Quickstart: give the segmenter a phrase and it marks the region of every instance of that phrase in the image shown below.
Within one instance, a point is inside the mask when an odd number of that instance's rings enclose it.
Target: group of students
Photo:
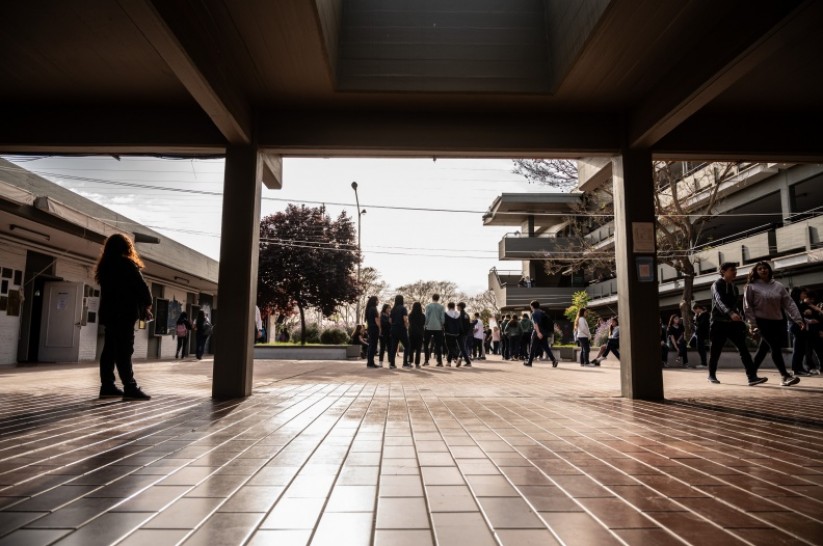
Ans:
[[[479,313],[475,313],[473,319],[466,311],[466,304],[450,302],[444,307],[439,301],[441,296],[434,294],[431,301],[424,310],[420,302],[413,302],[411,313],[406,310],[403,296],[396,295],[393,306],[386,304],[378,311],[378,298],[372,295],[367,302],[365,313],[366,332],[364,336],[363,326],[357,327],[352,337],[352,343],[362,345],[365,349],[368,368],[382,368],[383,358],[387,355],[390,369],[396,368],[396,357],[400,344],[403,348],[402,367],[406,368],[428,366],[432,355],[436,358],[436,367],[442,367],[444,354],[447,367],[454,361],[457,366],[472,367],[472,354],[479,360],[485,360],[486,351],[494,345],[495,332],[484,325]],[[525,356],[519,349],[519,343],[524,334],[516,317],[505,324],[504,331],[513,333],[510,338],[518,349],[510,354],[524,358],[524,365],[531,366],[535,354],[544,353],[557,365],[549,345],[553,328],[549,315],[542,310],[538,301],[532,301],[530,323],[533,327],[530,331],[532,350]]]
[[[196,359],[201,360],[205,351],[206,343],[212,332],[212,326],[204,311],[200,309],[194,323],[190,323],[187,312],[181,312],[175,326],[175,333],[177,340],[177,346],[175,355],[175,359],[182,358],[187,358],[189,353],[189,333],[194,330],[196,346]]]
[[[737,273],[736,264],[729,262],[720,265],[720,278],[711,285],[711,311],[701,304],[694,305],[695,316],[693,344],[698,351],[701,365],[708,368],[708,381],[718,385],[717,368],[721,352],[727,340],[732,342],[737,349],[750,387],[767,382],[768,378],[756,375],[760,366],[769,353],[781,377],[781,386],[797,385],[801,376],[820,375],[819,362],[823,361],[823,339],[821,333],[823,310],[815,304],[813,294],[808,289],[798,288],[790,294],[784,285],[774,280],[772,268],[768,262],[760,261],[750,270],[742,299],[735,283]],[[685,328],[680,317],[673,314],[666,325],[661,321],[661,359],[664,367],[668,365],[668,353],[670,349],[678,353],[677,365],[689,366]],[[793,338],[792,371],[787,370],[783,356],[782,348],[788,320],[788,330]],[[757,353],[753,359],[746,345],[747,332],[759,341]],[[709,344],[708,362],[706,356],[706,340]],[[817,355],[819,364],[815,364],[813,354]]]

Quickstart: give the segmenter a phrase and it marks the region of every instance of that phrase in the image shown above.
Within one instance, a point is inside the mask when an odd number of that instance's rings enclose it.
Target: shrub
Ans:
[[[330,328],[323,331],[320,335],[320,343],[336,345],[345,344],[349,342],[349,336],[345,331],[339,328]]]
[[[317,324],[312,323],[306,325],[306,343],[320,343],[320,332],[319,328]],[[291,338],[291,343],[301,344],[301,330],[297,328]]]

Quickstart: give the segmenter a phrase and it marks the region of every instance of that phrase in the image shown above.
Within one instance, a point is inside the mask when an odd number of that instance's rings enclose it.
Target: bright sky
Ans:
[[[364,265],[376,268],[390,286],[395,287],[419,280],[452,280],[469,296],[487,289],[488,269],[520,269],[520,262],[498,262],[497,245],[503,234],[518,228],[483,227],[482,216],[497,195],[504,192],[544,192],[548,188],[527,183],[523,177],[513,174],[511,160],[403,159],[326,159],[285,158],[283,190],[263,190],[262,216],[284,209],[288,202],[303,201],[312,205],[325,203],[332,218],[344,209],[356,220],[356,207],[351,181],[357,181],[361,208],[367,211],[361,218]],[[125,157],[119,160],[109,157],[66,158],[57,157],[23,161],[19,158],[9,158],[21,166],[58,183],[213,258],[219,259],[223,160],[183,160]],[[427,210],[402,210],[399,206]]]

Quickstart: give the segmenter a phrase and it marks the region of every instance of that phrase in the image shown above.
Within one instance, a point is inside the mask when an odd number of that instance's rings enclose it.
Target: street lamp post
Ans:
[[[361,244],[361,217],[366,211],[361,209],[359,203],[359,199],[357,190],[358,186],[357,182],[353,181],[350,186],[354,189],[357,211],[357,245],[358,251],[357,274],[357,285],[359,290],[361,286],[361,263],[362,259]],[[360,324],[360,308],[361,294],[358,293],[356,304],[356,324]]]

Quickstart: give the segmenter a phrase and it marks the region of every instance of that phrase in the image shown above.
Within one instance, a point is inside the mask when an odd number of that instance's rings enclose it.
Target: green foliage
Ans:
[[[349,343],[349,336],[345,331],[339,328],[330,328],[323,331],[320,335],[320,341],[322,344],[337,345]]]
[[[316,344],[321,343],[320,338],[321,340],[320,329],[316,323],[306,324],[305,330],[297,329],[291,339],[291,343],[301,343],[301,339],[305,345],[305,343],[312,343]]]
[[[565,317],[574,325],[576,322],[576,318],[578,313],[581,308],[588,308],[588,304],[590,299],[586,291],[577,291],[572,296],[572,305],[567,308],[564,312]],[[599,315],[594,311],[589,309],[586,316],[591,332],[595,332],[598,323]]]

